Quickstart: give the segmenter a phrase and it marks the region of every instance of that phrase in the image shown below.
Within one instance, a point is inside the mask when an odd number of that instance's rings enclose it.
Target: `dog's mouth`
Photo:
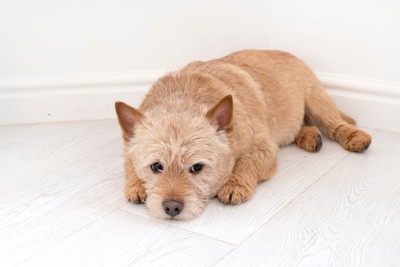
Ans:
[[[179,221],[184,221],[184,220],[179,218],[179,216],[177,217],[173,216],[175,217],[170,216],[165,218],[163,219],[167,221],[172,221],[170,222],[174,221],[178,222]]]

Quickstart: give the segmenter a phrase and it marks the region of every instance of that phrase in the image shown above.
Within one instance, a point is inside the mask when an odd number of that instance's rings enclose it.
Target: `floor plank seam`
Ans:
[[[348,157],[352,154],[350,152],[346,155],[325,172],[318,178],[312,183],[308,186],[301,192],[291,201],[277,212],[271,217],[271,218],[275,216],[281,211],[290,205],[300,197],[307,191],[316,184],[335,168],[338,165]]]

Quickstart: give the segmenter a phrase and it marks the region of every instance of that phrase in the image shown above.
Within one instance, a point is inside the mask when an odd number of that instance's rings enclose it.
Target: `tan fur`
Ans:
[[[360,152],[368,148],[371,141],[371,136],[355,127],[355,121],[344,113],[340,112],[310,69],[301,61],[288,53],[279,51],[246,50],[234,53],[222,58],[205,62],[194,62],[175,72],[170,73],[160,78],[152,87],[138,110],[120,102],[115,104],[125,143],[125,173],[126,179],[125,194],[128,200],[137,203],[145,202],[151,215],[160,218],[191,219],[197,217],[204,209],[210,198],[217,195],[222,202],[228,204],[238,204],[249,199],[253,194],[259,182],[270,178],[275,172],[277,165],[277,154],[279,147],[295,142],[299,147],[312,152],[318,151],[322,145],[320,132],[317,127],[349,151]],[[168,215],[163,203],[170,200],[181,203],[183,207],[178,215]],[[203,163],[203,169],[197,173],[190,172],[192,166],[197,163]],[[164,169],[155,172],[149,167],[156,162],[160,163]]]
[[[300,130],[297,136],[294,141],[298,147],[310,152],[317,152],[321,149],[322,145],[322,138],[321,134],[319,130],[316,126],[303,126]]]

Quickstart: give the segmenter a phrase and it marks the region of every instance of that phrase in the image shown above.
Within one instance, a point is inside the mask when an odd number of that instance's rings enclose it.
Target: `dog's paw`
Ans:
[[[317,152],[321,149],[322,145],[322,137],[320,132],[318,128],[314,126],[303,126],[295,140],[295,142],[298,147],[303,149],[309,152]]]
[[[138,204],[144,203],[146,199],[147,196],[143,185],[141,182],[140,182],[133,184],[127,183],[125,186],[124,193],[125,191],[125,197],[126,197],[128,201]]]
[[[371,143],[372,137],[368,134],[362,130],[358,129],[351,125],[341,125],[336,128],[334,136],[337,141],[342,145],[342,147],[351,152],[362,152],[368,149]]]
[[[234,205],[239,204],[246,201],[252,196],[253,192],[249,187],[230,181],[229,182],[225,184],[219,192],[218,197],[222,203],[227,204],[232,204]]]
[[[348,136],[345,149],[352,152],[363,152],[368,149],[371,143],[372,139],[372,137],[368,134],[360,130],[354,132],[349,136]]]

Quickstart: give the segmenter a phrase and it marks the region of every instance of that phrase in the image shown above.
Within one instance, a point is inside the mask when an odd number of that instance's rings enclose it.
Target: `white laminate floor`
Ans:
[[[246,203],[236,206],[226,206],[214,199],[200,218],[190,222],[160,221],[148,217],[144,205],[135,205],[127,202],[122,195],[123,179],[122,141],[117,121],[84,122],[0,127],[0,266],[227,266],[400,266],[400,134],[367,129],[373,136],[373,143],[367,152],[360,154],[352,154],[345,151],[337,144],[325,138],[322,150],[315,154],[305,152],[292,145],[281,150],[279,154],[279,170],[271,180],[260,184],[254,197]]]

